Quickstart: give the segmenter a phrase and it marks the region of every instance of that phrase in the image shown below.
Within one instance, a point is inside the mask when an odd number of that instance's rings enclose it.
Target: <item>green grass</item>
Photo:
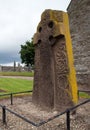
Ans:
[[[88,94],[84,92],[80,92],[79,95],[79,97],[86,98],[90,98],[90,94],[89,96]]]
[[[15,78],[17,79],[9,78],[0,78],[0,89],[6,91],[4,92],[0,92],[0,94],[7,93],[18,92],[32,90],[33,88],[33,81],[30,80],[20,79]],[[79,97],[86,98],[90,98],[90,94],[89,96],[88,94],[84,92],[80,92],[79,95]]]
[[[33,88],[33,81],[21,79],[17,79],[7,78],[0,78],[0,89],[5,90],[3,91],[7,91],[3,93],[7,93],[16,92],[25,91],[32,90]],[[0,93],[1,95],[2,93],[3,92]]]
[[[26,76],[33,77],[34,73],[35,72],[0,72],[0,76]]]

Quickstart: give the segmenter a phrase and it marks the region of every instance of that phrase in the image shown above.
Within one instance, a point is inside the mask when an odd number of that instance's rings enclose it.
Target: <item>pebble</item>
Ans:
[[[39,108],[35,107],[35,106],[32,102],[32,100],[30,96],[26,96],[24,97],[14,97],[14,105],[11,106],[10,103],[10,99],[6,99],[0,100],[0,104],[4,105],[10,109],[20,114],[25,117],[26,117],[30,120],[37,123],[38,122],[43,121],[41,120],[46,120],[51,117],[59,113],[56,111],[51,112],[44,111]],[[66,114],[59,117],[41,126],[37,128],[17,117],[9,112],[7,112],[7,124],[5,125],[2,124],[2,118],[1,113],[2,115],[2,110],[0,107],[0,130],[66,130]],[[77,109],[76,114],[77,115],[71,115],[71,130],[90,130],[90,103],[89,103],[85,105],[84,105]]]

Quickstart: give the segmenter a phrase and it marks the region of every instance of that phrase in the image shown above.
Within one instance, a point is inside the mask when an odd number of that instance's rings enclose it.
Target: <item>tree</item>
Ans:
[[[27,67],[28,66],[29,68],[30,64],[32,67],[34,64],[34,58],[35,52],[33,43],[33,39],[30,41],[26,41],[25,45],[21,45],[21,49],[19,53],[20,53],[20,55],[22,63],[25,63]]]

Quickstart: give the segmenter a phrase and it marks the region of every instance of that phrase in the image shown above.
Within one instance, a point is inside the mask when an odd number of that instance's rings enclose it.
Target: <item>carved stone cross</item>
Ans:
[[[72,49],[71,44],[68,24],[67,13],[60,11],[49,10],[45,10],[41,17],[41,20],[37,28],[37,31],[35,35],[34,35],[35,55],[35,66],[34,83],[33,98],[33,102],[39,105],[44,108],[49,108],[53,109],[54,108],[60,111],[62,111],[76,103],[77,103],[77,88],[75,72],[73,64],[73,60]]]

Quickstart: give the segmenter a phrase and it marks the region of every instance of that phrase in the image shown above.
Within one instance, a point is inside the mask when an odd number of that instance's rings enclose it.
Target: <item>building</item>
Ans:
[[[73,46],[74,60],[75,58],[74,62],[76,70],[78,85],[83,87],[84,88],[88,88],[86,89],[90,88],[90,0],[71,0],[71,2],[67,9],[68,15],[69,15],[70,29],[71,35]]]

